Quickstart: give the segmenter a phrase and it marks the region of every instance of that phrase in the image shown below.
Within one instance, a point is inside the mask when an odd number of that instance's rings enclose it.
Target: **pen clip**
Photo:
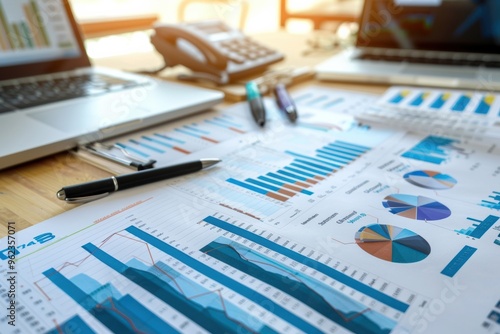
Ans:
[[[83,203],[96,200],[107,196],[111,193],[110,192],[106,192],[106,193],[95,195],[87,196],[83,197],[67,198],[64,199],[66,202],[72,204]]]
[[[90,153],[107,159],[112,161],[129,167],[133,167],[138,170],[141,170],[153,168],[157,160],[149,160],[147,161],[133,156],[124,149],[116,145],[107,145],[98,142],[86,145],[81,147]],[[117,149],[126,157],[119,157],[109,152],[113,149]],[[103,147],[106,151],[102,150]]]

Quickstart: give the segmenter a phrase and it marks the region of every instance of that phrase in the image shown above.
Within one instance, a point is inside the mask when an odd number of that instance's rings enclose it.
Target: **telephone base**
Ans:
[[[219,86],[228,84],[230,82],[229,77],[226,73],[222,73],[221,75],[217,75],[208,73],[200,72],[193,72],[189,74],[179,74],[177,78],[180,80],[191,81],[209,81]]]

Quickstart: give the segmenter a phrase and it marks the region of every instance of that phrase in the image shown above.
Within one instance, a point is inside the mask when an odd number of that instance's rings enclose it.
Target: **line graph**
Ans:
[[[320,282],[269,257],[258,253],[247,247],[220,236],[218,239],[203,247],[201,251],[219,260],[261,280],[291,295],[338,324],[352,331],[359,333],[388,333],[396,324],[393,320],[377,314],[378,323],[372,320],[369,313],[375,313],[370,308],[352,299],[346,295]]]

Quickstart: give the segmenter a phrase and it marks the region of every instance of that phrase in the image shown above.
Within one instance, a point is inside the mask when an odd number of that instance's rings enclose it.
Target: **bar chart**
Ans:
[[[488,197],[488,199],[482,200],[481,201],[479,204],[481,206],[491,209],[496,210],[500,210],[500,192],[496,191],[493,191]]]
[[[467,220],[472,222],[472,226],[465,229],[459,229],[454,231],[458,233],[467,236],[474,238],[480,239],[500,218],[500,217],[490,215],[483,220],[476,219],[474,218],[468,217]]]
[[[167,165],[177,158],[181,158],[201,150],[206,149],[249,132],[252,125],[247,121],[236,116],[221,113],[211,116],[199,117],[197,121],[187,124],[180,124],[176,126],[168,126],[151,131],[145,131],[133,136],[127,135],[106,143],[107,145],[116,147],[134,156],[145,159],[152,159],[157,161],[159,165]],[[123,153],[116,149],[113,153],[119,156]]]
[[[13,17],[7,14],[6,10],[0,2],[0,49],[6,51],[24,49],[45,48],[50,46],[46,25],[42,20],[39,4],[34,0],[29,1],[18,1],[14,4],[8,4],[10,13],[14,12],[9,6],[19,7],[21,14]]]
[[[498,119],[500,116],[500,100],[498,94],[470,91],[452,90],[428,89],[421,89],[410,87],[396,87],[398,86],[389,89],[379,102],[384,105],[394,106],[419,110],[423,112],[434,112],[456,114],[466,114],[478,116],[480,120],[486,117],[492,119]]]
[[[378,324],[370,320],[370,312],[375,312],[366,306],[344,294],[309,276],[280,262],[259,253],[250,248],[225,238],[220,237],[199,250],[223,262],[276,288],[303,302],[310,307],[345,328],[355,332],[388,333],[397,323],[379,314],[380,319]]]
[[[378,333],[389,332],[395,324],[392,317],[382,311],[394,310],[398,314],[406,312],[410,305],[401,299],[402,295],[397,298],[389,295],[353,278],[344,272],[323,263],[249,231],[213,217],[209,216],[203,220],[209,224],[235,234],[235,238],[244,237],[248,242],[243,242],[220,238],[200,249],[214,257],[268,283],[300,299],[318,312],[321,312],[341,326],[356,332],[365,333]],[[326,285],[321,284],[320,275],[325,275],[337,283]],[[362,295],[377,301],[368,308],[362,301],[367,301]],[[310,276],[310,271],[306,268],[313,268],[316,275]],[[340,291],[331,288],[338,285],[343,286]],[[304,267],[295,267],[292,263],[301,263]],[[263,246],[267,251],[262,255]]]
[[[102,284],[96,281],[84,274],[79,275],[69,279],[53,268],[42,273],[51,281],[110,330],[115,333],[131,333],[137,330],[147,332],[158,333],[165,329],[170,333],[176,333],[180,332],[173,328],[167,323],[159,318],[135,299],[127,294],[122,296],[112,284]]]
[[[444,275],[450,277],[454,277],[459,271],[469,260],[472,256],[477,250],[477,248],[469,246],[464,246],[458,253],[446,266],[440,273]]]
[[[451,152],[454,149],[453,144],[460,142],[457,140],[436,136],[428,136],[416,145],[402,154],[401,156],[403,157],[439,165],[442,164],[448,160]]]
[[[226,181],[232,184],[250,191],[284,202],[299,194],[311,195],[314,193],[307,189],[315,185],[329,177],[336,171],[352,162],[368,151],[369,147],[363,146],[342,141],[335,141],[316,150],[316,156],[311,156],[302,154],[289,150],[284,152],[293,158],[292,162],[279,169],[251,178],[240,180],[233,178],[228,178]]]

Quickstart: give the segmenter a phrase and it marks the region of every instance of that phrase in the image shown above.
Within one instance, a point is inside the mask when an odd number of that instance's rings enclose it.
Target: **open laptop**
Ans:
[[[327,80],[339,80],[381,83],[418,85],[485,90],[500,90],[500,0],[365,0],[356,41],[356,47],[342,52],[317,66],[317,78]]]
[[[93,68],[86,53],[81,36],[67,0],[18,0],[0,2],[0,169],[71,148],[77,145],[113,136],[206,109],[223,100],[223,94],[216,91],[168,82],[114,70]]]

